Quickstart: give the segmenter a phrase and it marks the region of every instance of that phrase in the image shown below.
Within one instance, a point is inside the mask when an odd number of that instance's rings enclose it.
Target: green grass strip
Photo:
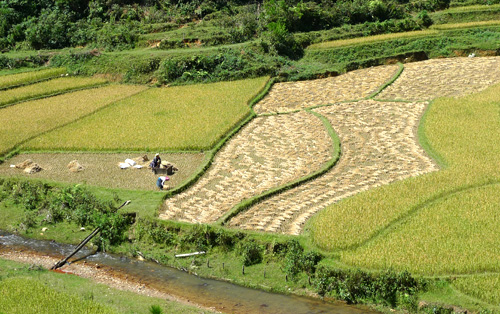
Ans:
[[[444,31],[449,30],[465,29],[472,28],[490,26],[496,26],[500,25],[500,21],[498,20],[492,20],[488,21],[484,21],[470,22],[462,23],[444,24],[440,24],[432,25],[429,29],[442,30]]]
[[[336,165],[341,155],[340,142],[338,136],[335,132],[328,119],[320,114],[306,108],[306,112],[314,115],[320,119],[324,125],[332,141],[333,150],[332,157],[321,169],[313,173],[278,187],[269,190],[261,194],[245,200],[236,205],[218,220],[217,220],[216,224],[224,225],[232,218],[248,209],[252,206],[268,198],[291,189],[323,175]]]
[[[402,63],[398,62],[399,69],[398,70],[392,78],[383,85],[376,91],[367,97],[366,99],[372,99],[382,92],[385,89],[393,83],[399,78],[402,73],[404,69],[404,65]]]

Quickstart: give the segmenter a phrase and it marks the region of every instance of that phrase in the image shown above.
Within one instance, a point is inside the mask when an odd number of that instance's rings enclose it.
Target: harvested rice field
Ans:
[[[32,153],[17,155],[0,165],[0,176],[11,177],[26,177],[75,184],[84,183],[95,186],[134,190],[157,190],[156,181],[158,177],[148,167],[149,161],[144,162],[136,161],[145,167],[139,169],[133,168],[121,169],[118,164],[128,158],[137,159],[145,155],[151,160],[155,154],[147,153],[116,153],[111,154],[101,153]],[[196,173],[204,160],[206,154],[200,153],[161,153],[162,161],[167,161],[175,165],[179,170],[170,176],[165,188],[174,188]],[[39,165],[44,170],[31,174],[24,173],[22,169],[10,167],[24,162],[28,158]],[[71,172],[67,165],[75,159],[84,169],[78,172]]]
[[[422,100],[431,100],[440,97],[457,97],[479,92],[490,86],[500,82],[500,57],[482,57],[480,58],[466,58],[434,59],[413,63],[405,64],[404,70],[400,77],[392,84],[378,95],[376,99],[415,101]]]
[[[159,216],[163,219],[173,219],[183,221],[206,223],[215,221],[241,201],[273,188],[307,175],[317,170],[332,157],[332,142],[320,119],[309,113],[300,112],[295,114],[258,117],[241,130],[217,155],[212,166],[204,176],[191,188],[186,191],[167,200]]]
[[[321,105],[332,104],[338,102],[356,100],[366,98],[379,89],[382,85],[388,81],[398,72],[399,68],[396,64],[353,71],[336,77],[306,81],[278,83],[274,85],[266,97],[254,106],[254,110],[259,114],[266,113],[290,112],[310,107]]]
[[[263,201],[231,220],[230,225],[239,228],[291,234],[299,234],[303,229],[305,222],[314,214],[329,205],[357,193],[399,180],[439,169],[418,144],[416,132],[419,121],[427,103],[385,103],[368,100],[353,103],[344,103],[315,109],[315,111],[327,117],[340,138],[342,155],[336,166],[322,177]]]

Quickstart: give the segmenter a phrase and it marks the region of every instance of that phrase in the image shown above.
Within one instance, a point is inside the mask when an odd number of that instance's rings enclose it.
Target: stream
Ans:
[[[144,261],[103,253],[99,253],[92,255],[92,251],[84,247],[72,260],[79,262],[85,261],[111,268],[117,276],[132,278],[162,292],[181,298],[208,308],[214,308],[218,311],[226,313],[332,313],[344,314],[379,313],[370,309],[345,305],[341,303],[330,303],[316,299],[291,295],[284,295],[243,287],[226,282],[202,278],[173,268],[162,266],[152,262]],[[0,230],[0,248],[12,250],[19,250],[33,252],[44,255],[61,258],[72,252],[76,246],[49,241],[29,239]]]

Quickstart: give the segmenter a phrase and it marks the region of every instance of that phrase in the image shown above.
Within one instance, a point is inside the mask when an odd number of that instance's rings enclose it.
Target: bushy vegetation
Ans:
[[[379,273],[370,273],[360,270],[344,270],[321,266],[316,271],[315,284],[319,294],[323,296],[328,295],[347,302],[351,304],[368,302],[381,303],[393,307],[399,306],[404,309],[414,311],[417,309],[417,293],[425,288],[425,282],[420,282],[416,279],[408,272],[404,271],[399,273],[390,270]]]
[[[142,93],[124,100],[93,115],[53,132],[48,133],[34,139],[24,145],[32,149],[97,150],[182,150],[209,149],[240,121],[250,114],[248,103],[265,85],[268,77],[254,79],[208,84],[161,88],[152,88]],[[128,119],[131,115],[135,119]]]
[[[145,89],[145,87],[139,86],[110,85],[99,89],[79,91],[48,98],[25,102],[17,105],[0,109],[0,131],[2,135],[0,138],[0,154],[4,154],[23,142],[48,131],[74,121],[114,102],[139,92]]]
[[[79,185],[62,188],[55,187],[45,183],[26,181],[14,179],[0,179],[0,201],[11,199],[15,204],[19,204],[24,210],[24,218],[19,223],[19,229],[25,232],[30,232],[37,227],[65,221],[83,227],[101,228],[100,234],[92,240],[103,250],[108,249],[110,245],[117,245],[125,239],[125,232],[128,228],[129,221],[126,217],[117,212],[116,203],[100,201],[86,189]]]

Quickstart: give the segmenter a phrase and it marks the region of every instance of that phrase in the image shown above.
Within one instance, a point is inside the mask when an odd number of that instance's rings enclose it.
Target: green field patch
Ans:
[[[476,27],[496,26],[500,25],[500,21],[496,20],[491,20],[487,21],[478,21],[462,23],[445,24],[435,25],[431,26],[431,29],[442,30],[464,29]]]
[[[0,91],[0,107],[17,102],[29,99],[42,97],[67,92],[72,90],[81,89],[98,86],[106,83],[107,80],[100,78],[78,77],[64,77],[62,78],[58,78],[43,82],[6,90]]]
[[[401,254],[394,251],[383,251],[381,247],[375,248],[375,243],[384,242],[386,246],[397,238],[392,232],[397,232],[402,235],[415,233],[416,225],[407,223],[413,215],[426,215],[419,212],[428,213],[430,221],[433,219],[441,221],[440,227],[445,235],[447,230],[453,231],[458,218],[440,219],[437,213],[425,209],[431,206],[437,206],[434,202],[467,190],[499,182],[500,147],[496,145],[500,140],[500,101],[499,96],[500,86],[496,85],[482,92],[458,99],[442,98],[435,101],[428,110],[420,131],[425,136],[420,136],[422,143],[432,154],[441,158],[446,168],[438,172],[398,182],[356,195],[327,208],[316,216],[309,225],[313,240],[317,245],[330,250],[342,248],[359,249],[345,252],[343,258],[354,264],[362,264],[368,267],[377,267],[375,256],[379,259],[391,260],[391,265],[403,268],[411,267],[397,262]],[[420,265],[411,264],[414,271],[440,273],[451,271],[468,272],[498,267],[497,261],[479,263],[475,266],[468,263],[466,259],[459,259],[464,246],[455,246],[452,240],[441,243],[441,253],[436,253],[435,259],[427,259],[423,256],[413,256]],[[468,198],[459,197],[452,201],[463,208],[456,210],[473,213],[476,198]],[[419,240],[414,237],[407,236],[400,240],[398,250],[402,250],[409,255],[413,254],[409,248]],[[472,237],[472,242],[465,244],[469,250],[477,252],[483,245],[483,238]],[[426,232],[432,232],[432,227],[427,228],[423,222],[419,227],[418,236],[429,240],[426,244],[430,249],[434,242],[430,241]],[[480,195],[486,199],[496,200],[497,188],[482,189]],[[486,212],[481,214],[483,218],[488,216],[498,224],[498,216],[492,208],[484,204]],[[471,220],[470,230],[483,230],[483,220]],[[454,262],[450,259],[445,263],[437,262],[437,256],[453,256]],[[500,237],[491,237],[491,241],[500,246]],[[498,249],[487,256],[494,255],[498,257]]]
[[[43,80],[60,76],[67,73],[65,68],[50,68],[37,71],[30,71],[16,74],[8,75],[4,75],[0,76],[0,89],[29,84]]]
[[[500,274],[480,274],[476,275],[458,278],[453,281],[453,286],[462,292],[466,294],[491,304],[500,305]]]
[[[250,114],[248,103],[265,85],[268,77],[263,78],[189,86],[185,86],[151,89],[122,101],[93,115],[53,132],[48,133],[32,140],[24,146],[29,149],[58,150],[180,150],[205,150],[209,149],[240,121]]]
[[[9,177],[19,176],[75,184],[85,182],[90,185],[117,189],[140,190],[157,190],[156,181],[159,175],[153,174],[151,170],[147,168],[148,162],[143,163],[145,167],[138,169],[133,168],[121,169],[118,164],[128,158],[137,158],[147,154],[143,153],[120,153],[116,154],[98,153],[93,154],[85,153],[38,153],[17,155],[0,165],[0,176]],[[201,153],[161,153],[162,160],[167,161],[175,165],[180,170],[171,175],[166,185],[170,188],[175,188],[194,174],[201,165],[205,155]],[[44,170],[33,174],[26,174],[22,170],[10,167],[11,164],[18,164],[29,158],[41,166]],[[69,170],[68,165],[72,160],[77,160],[85,169],[76,173]],[[147,157],[151,160],[154,156],[150,153]]]
[[[25,141],[43,133],[62,126],[91,113],[114,102],[139,92],[146,88],[141,86],[121,85],[111,85],[96,89],[79,91],[58,96],[25,102],[17,105],[0,109],[0,154],[5,153]]]

